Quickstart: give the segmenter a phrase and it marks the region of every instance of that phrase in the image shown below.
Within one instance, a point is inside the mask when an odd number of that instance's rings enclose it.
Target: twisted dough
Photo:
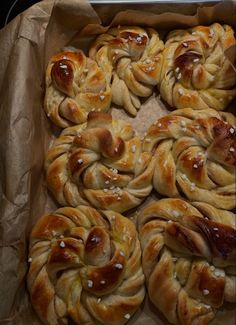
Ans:
[[[94,61],[86,57],[82,51],[72,52],[67,51],[57,54],[52,57],[48,64],[46,72],[46,90],[44,104],[45,111],[51,120],[58,126],[64,128],[76,124],[82,123],[86,121],[88,112],[92,110],[101,111],[106,111],[110,108],[111,96],[111,90],[103,72]]]
[[[197,201],[207,202],[219,208],[228,209],[233,209],[236,205],[235,191],[236,137],[236,119],[231,113],[220,113],[211,109],[198,111],[186,108],[186,109],[177,110],[166,116],[161,118],[151,126],[144,141],[144,151],[154,152],[156,159],[153,181],[154,188],[163,195],[170,197],[177,197],[183,195],[192,201]]]
[[[141,211],[138,220],[141,244],[143,253],[142,258],[143,269],[146,278],[149,296],[154,305],[163,313],[170,323],[182,325],[206,325],[213,319],[217,310],[226,302],[236,302],[236,240],[235,215],[231,212],[217,209],[205,203],[194,202],[192,205],[180,199],[163,199],[149,205]]]
[[[163,65],[160,86],[160,93],[162,97],[167,103],[173,107],[180,108],[190,107],[194,109],[200,109],[213,108],[217,110],[223,110],[236,95],[236,73],[232,65],[225,55],[226,50],[236,45],[233,29],[227,25],[222,25],[215,23],[208,27],[200,26],[186,30],[176,30],[169,33],[163,54]],[[234,56],[236,59],[236,52]]]
[[[148,28],[144,29],[139,27],[133,26],[131,27],[123,26],[116,28],[110,28],[106,34],[101,34],[92,45],[89,52],[89,56],[94,59],[106,74],[108,83],[112,80],[112,101],[116,104],[122,106],[131,114],[135,116],[141,104],[138,97],[147,97],[151,95],[153,91],[153,87],[159,83],[162,64],[162,52],[165,44],[159,39],[159,35],[154,29]]]
[[[142,152],[141,148],[142,146],[141,141],[138,137],[134,137],[132,126],[121,120],[113,121],[111,115],[103,113],[91,112],[88,116],[87,126],[86,124],[65,129],[49,151],[46,160],[47,183],[49,188],[59,203],[64,206],[68,205],[73,206],[80,204],[90,204],[98,208],[105,209],[109,209],[120,212],[128,210],[140,204],[145,197],[148,196],[152,189],[152,180],[154,165],[154,160],[151,153]]]
[[[68,325],[68,319],[73,319],[76,324],[83,325],[101,324],[110,325],[123,325],[135,313],[144,298],[145,293],[144,284],[144,277],[141,265],[141,254],[140,245],[135,227],[131,221],[117,213],[110,211],[99,213],[94,209],[83,205],[76,208],[67,207],[59,209],[53,213],[43,216],[37,223],[31,233],[29,254],[31,263],[27,279],[32,305],[42,321],[48,325]]]

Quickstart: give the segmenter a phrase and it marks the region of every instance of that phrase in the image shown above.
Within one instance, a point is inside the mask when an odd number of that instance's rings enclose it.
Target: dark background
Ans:
[[[40,1],[41,0],[1,0],[0,5],[0,29],[4,27],[8,13],[10,12],[7,22],[8,22],[18,15],[18,14],[27,9],[27,8]]]

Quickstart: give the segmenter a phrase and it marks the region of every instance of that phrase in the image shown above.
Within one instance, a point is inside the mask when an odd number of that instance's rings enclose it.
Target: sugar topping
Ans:
[[[183,180],[187,180],[188,179],[186,174],[182,174],[181,177]]]
[[[148,59],[145,59],[144,63],[146,64],[150,64],[151,62],[151,60],[147,58]]]
[[[142,38],[140,34],[136,39],[138,43],[141,43],[142,42]]]
[[[211,29],[209,33],[209,37],[212,38],[215,34],[213,30]]]
[[[131,149],[134,154],[136,150],[136,145],[132,145]]]
[[[118,172],[119,171],[115,168],[110,168],[110,171],[113,173],[117,174]]]
[[[177,76],[177,80],[180,80],[182,76],[182,74],[180,72]]]
[[[92,280],[88,280],[87,283],[88,288],[92,288],[93,286],[93,281]]]
[[[190,190],[192,192],[195,190],[196,186],[196,184],[195,183],[191,183]]]
[[[176,210],[173,210],[173,216],[176,218],[180,217],[180,213]]]
[[[65,245],[64,241],[61,241],[60,243],[60,247],[63,248],[65,248],[66,245]]]
[[[214,273],[216,277],[224,277],[225,274],[224,271],[220,270],[215,270]]]

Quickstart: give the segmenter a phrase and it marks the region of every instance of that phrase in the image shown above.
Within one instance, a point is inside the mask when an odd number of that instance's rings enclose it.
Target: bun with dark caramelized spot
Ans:
[[[28,288],[32,304],[39,317],[44,324],[51,325],[67,324],[72,319],[76,324],[81,325],[87,324],[122,325],[134,314],[142,302],[145,296],[144,277],[141,265],[141,251],[137,233],[134,225],[130,220],[115,212],[107,211],[101,213],[92,208],[84,206],[79,206],[75,208],[62,208],[50,214],[45,215],[38,220],[31,233],[29,254],[31,262],[27,278]]]
[[[176,110],[168,115],[163,117],[158,120],[150,127],[144,140],[144,151],[152,152],[156,158],[153,182],[154,188],[161,194],[168,197],[185,197],[192,201],[198,200],[203,202],[207,202],[217,207],[230,210],[236,207],[235,185],[236,149],[236,130],[235,126],[236,122],[236,118],[230,113],[220,113],[211,109],[198,111],[188,108]]]
[[[110,85],[107,83],[105,74],[92,59],[87,58],[82,51],[69,51],[56,54],[49,61],[46,72],[46,90],[44,102],[44,108],[49,118],[58,126],[64,128],[76,124],[86,122],[88,113],[92,110],[95,110],[105,112],[109,110],[111,101],[111,92]]]
[[[207,203],[197,202],[190,203],[181,199],[162,199],[148,204],[138,214],[138,225],[142,251],[142,261],[149,297],[152,302],[165,316],[171,324],[180,325],[206,325],[215,317],[217,310],[221,309],[225,303],[236,303],[236,282],[235,278],[236,262],[236,239],[235,216],[232,212],[215,208]]]

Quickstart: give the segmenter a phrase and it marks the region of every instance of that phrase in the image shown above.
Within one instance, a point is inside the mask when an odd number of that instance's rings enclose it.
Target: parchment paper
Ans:
[[[55,209],[57,205],[47,192],[43,168],[45,153],[53,138],[59,133],[59,129],[51,125],[44,112],[42,106],[44,91],[44,73],[47,62],[52,55],[67,46],[78,46],[87,51],[89,41],[97,34],[105,30],[100,26],[133,24],[147,26],[152,26],[165,32],[169,29],[212,23],[216,21],[236,25],[236,5],[232,2],[226,2],[213,6],[203,7],[196,4],[188,4],[182,5],[170,4],[131,6],[125,6],[100,5],[92,8],[86,0],[65,0],[55,1],[45,0],[32,7],[16,18],[0,32],[0,191],[0,325],[41,325],[29,302],[25,281],[27,270],[27,250],[29,233],[36,221],[43,213]],[[131,118],[122,110],[115,108],[111,109],[113,116],[125,119],[131,122],[140,135],[160,116],[169,113],[156,92],[150,98],[145,100],[136,118]],[[130,320],[129,324],[144,325],[167,325],[168,323],[152,305],[147,298],[136,315]],[[234,325],[236,318],[234,305],[223,307],[211,325]],[[140,11],[131,10],[135,8]]]

